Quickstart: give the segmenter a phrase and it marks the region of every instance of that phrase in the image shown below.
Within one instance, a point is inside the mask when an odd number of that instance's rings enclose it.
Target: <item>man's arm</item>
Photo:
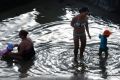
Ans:
[[[23,55],[25,53],[25,49],[26,47],[24,42],[22,42],[19,47],[20,48],[18,52],[19,55]]]

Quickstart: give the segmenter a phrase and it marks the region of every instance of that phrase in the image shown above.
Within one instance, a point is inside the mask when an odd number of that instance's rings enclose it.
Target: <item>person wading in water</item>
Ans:
[[[85,30],[87,33],[89,38],[91,39],[90,33],[89,32],[88,21],[89,9],[86,7],[84,7],[80,9],[79,12],[81,14],[76,15],[78,16],[73,17],[72,22],[71,20],[71,25],[74,29],[73,32],[74,46],[74,62],[78,63],[77,56],[78,56],[79,42],[80,41],[81,42],[80,51],[80,59],[83,59],[83,52],[85,51],[86,43],[86,35]]]

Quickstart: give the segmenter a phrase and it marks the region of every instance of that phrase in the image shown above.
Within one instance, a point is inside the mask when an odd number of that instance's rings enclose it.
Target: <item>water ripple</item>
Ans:
[[[30,32],[29,37],[31,37],[33,39],[36,52],[36,58],[34,62],[34,65],[30,64],[32,65],[28,71],[29,76],[49,75],[55,75],[72,74],[76,71],[75,70],[73,67],[73,56],[74,58],[73,49],[74,49],[73,42],[73,32],[72,34],[73,29],[70,25],[70,23],[69,16],[67,15],[65,16],[69,19],[68,20],[58,21],[42,24],[38,23],[35,21],[36,17],[38,14],[38,12],[34,10],[34,11],[23,14],[14,18],[7,19],[0,23],[1,28],[0,29],[0,34],[2,43],[4,44],[9,41],[15,42],[16,43],[20,41],[18,38],[18,32],[20,29],[24,29]],[[120,56],[119,51],[120,45],[119,38],[120,32],[118,28],[119,26],[112,23],[106,22],[104,21],[100,18],[98,18],[91,16],[89,20],[90,24],[89,23],[90,28],[90,32],[92,36],[92,37],[91,41],[87,36],[87,44],[84,55],[85,63],[87,66],[85,73],[86,71],[86,76],[91,79],[92,78],[93,79],[94,78],[95,80],[104,78],[110,75],[119,75],[120,71],[120,62]],[[109,55],[107,60],[103,59],[99,59],[98,53],[99,49],[99,43],[100,41],[98,37],[100,33],[101,35],[104,29],[105,30],[107,25],[114,24],[109,27],[107,27],[108,28],[112,31],[112,34],[108,39]],[[6,68],[6,64],[7,65],[4,61],[0,61],[1,65],[0,66],[0,72],[1,72],[0,76],[5,76],[6,74],[10,74],[7,76],[15,76],[15,77],[19,75],[18,71],[16,71],[13,67],[11,68]],[[72,14],[71,12],[67,11],[68,13]]]

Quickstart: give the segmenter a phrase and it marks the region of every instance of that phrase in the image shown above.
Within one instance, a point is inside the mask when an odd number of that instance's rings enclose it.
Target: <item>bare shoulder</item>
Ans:
[[[32,44],[33,45],[31,41],[27,39],[27,40],[22,41],[20,45],[22,48],[27,49],[31,48]]]
[[[76,20],[77,19],[79,15],[77,15],[72,18],[74,20]]]
[[[24,40],[19,44],[24,45],[28,45],[32,44],[32,40],[29,38],[28,38]]]

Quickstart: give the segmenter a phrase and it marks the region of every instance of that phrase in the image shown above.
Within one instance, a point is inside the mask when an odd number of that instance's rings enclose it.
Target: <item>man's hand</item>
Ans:
[[[14,44],[14,47],[18,47],[20,45],[18,44]]]

